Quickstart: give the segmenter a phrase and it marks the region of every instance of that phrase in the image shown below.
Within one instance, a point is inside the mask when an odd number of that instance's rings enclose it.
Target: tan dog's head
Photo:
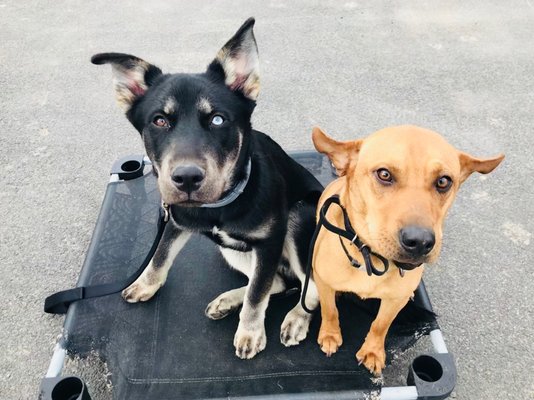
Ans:
[[[317,127],[313,129],[313,142],[318,151],[327,155],[340,176],[345,176],[346,184],[341,195],[355,229],[364,241],[376,252],[391,260],[412,265],[417,265],[424,262],[434,262],[438,257],[441,247],[443,221],[461,184],[474,172],[489,173],[500,164],[505,155],[484,159],[475,158],[454,148],[435,132],[414,126],[398,126],[380,130],[363,139],[345,142],[335,141]]]

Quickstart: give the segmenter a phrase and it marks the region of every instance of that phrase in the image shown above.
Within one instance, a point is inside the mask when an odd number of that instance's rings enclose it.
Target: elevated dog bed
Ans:
[[[299,299],[298,290],[290,290],[284,295],[271,299],[266,318],[267,348],[251,360],[242,361],[234,355],[233,338],[238,322],[238,314],[214,322],[204,315],[205,306],[221,292],[246,284],[246,278],[228,267],[213,243],[204,237],[193,236],[177,258],[166,283],[151,301],[129,305],[117,294],[78,302],[71,305],[65,318],[64,331],[55,351],[48,373],[41,386],[40,398],[44,400],[62,400],[89,399],[90,391],[79,378],[60,376],[65,354],[84,356],[95,350],[105,360],[111,373],[114,399],[213,399],[217,398],[292,399],[332,398],[339,399],[377,398],[388,399],[440,399],[448,396],[455,385],[455,370],[452,357],[448,354],[423,284],[418,289],[416,297],[399,315],[389,332],[386,344],[389,361],[393,352],[406,350],[422,335],[430,334],[434,345],[429,354],[417,356],[407,372],[408,387],[381,387],[366,369],[355,362],[355,353],[362,343],[376,312],[377,302],[356,300],[348,295],[338,299],[344,344],[332,358],[325,357],[316,342],[320,320],[319,312],[314,317],[307,339],[297,347],[286,348],[279,341],[280,326],[285,315]],[[117,281],[125,278],[139,267],[154,239],[160,201],[155,179],[142,156],[121,159],[114,165],[101,210],[79,279],[78,286]],[[334,178],[328,160],[316,152],[291,154],[295,159],[307,168],[325,185]]]

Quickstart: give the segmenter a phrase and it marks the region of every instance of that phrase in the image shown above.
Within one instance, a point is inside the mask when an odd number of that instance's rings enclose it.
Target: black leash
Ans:
[[[389,268],[389,263],[387,259],[380,255],[370,250],[368,246],[360,240],[357,234],[351,224],[346,209],[342,206],[338,195],[333,195],[326,200],[320,210],[319,215],[319,219],[309,247],[307,264],[306,269],[306,275],[301,297],[301,304],[304,310],[309,313],[314,312],[307,308],[305,300],[311,274],[313,257],[313,252],[316,240],[320,231],[323,226],[328,230],[338,235],[343,249],[353,267],[358,268],[361,266],[349,253],[342,241],[342,237],[348,240],[357,247],[363,256],[366,269],[368,276],[375,275],[380,276],[386,273]],[[338,227],[332,224],[327,220],[326,215],[329,208],[332,204],[337,204],[342,210],[344,222],[344,229]],[[383,269],[379,270],[375,267],[372,261],[372,255],[378,258],[383,264]]]
[[[148,253],[139,268],[130,276],[124,280],[111,283],[94,285],[83,287],[77,287],[72,289],[61,291],[49,296],[45,299],[44,310],[46,313],[57,314],[65,314],[72,303],[80,300],[104,296],[122,291],[136,281],[148,265],[152,258],[158,246],[164,231],[165,226],[169,220],[169,205],[163,204],[160,210],[157,226],[157,232],[156,237]]]
[[[361,265],[351,256],[341,240],[341,236],[345,238],[358,248],[364,259],[367,274],[380,276],[387,272],[389,267],[388,260],[376,253],[371,251],[369,247],[361,241],[351,224],[345,209],[340,203],[339,196],[335,195],[327,199],[321,208],[319,215],[319,220],[309,247],[305,280],[301,297],[301,304],[304,310],[309,313],[314,312],[305,305],[305,297],[308,289],[312,266],[313,251],[316,240],[322,226],[328,230],[339,235],[342,247],[352,266],[358,269]],[[105,296],[119,292],[128,287],[137,280],[152,259],[161,239],[170,215],[168,205],[162,204],[157,224],[157,234],[149,251],[141,265],[134,273],[124,280],[117,282],[80,287],[62,291],[52,294],[45,299],[44,312],[54,314],[65,314],[72,303],[80,300]],[[325,218],[331,204],[336,204],[342,209],[345,229],[339,228],[332,224]],[[383,264],[383,270],[376,269],[370,255],[377,257]]]

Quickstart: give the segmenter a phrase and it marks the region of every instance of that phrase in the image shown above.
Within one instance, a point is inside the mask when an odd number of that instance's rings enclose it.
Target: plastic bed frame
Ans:
[[[320,314],[314,316],[307,339],[297,347],[285,348],[278,341],[279,326],[285,314],[298,300],[298,290],[289,290],[283,300],[272,299],[266,316],[267,348],[252,360],[240,361],[233,353],[232,339],[237,323],[237,314],[220,321],[209,321],[202,313],[203,307],[220,292],[246,283],[243,277],[219,264],[224,264],[215,247],[206,239],[193,237],[178,257],[165,285],[150,302],[134,305],[125,303],[118,294],[74,303],[67,311],[62,334],[56,345],[47,373],[41,384],[39,400],[91,400],[89,391],[83,380],[75,376],[61,376],[67,354],[83,357],[94,350],[107,362],[112,378],[114,399],[156,399],[215,398],[260,400],[347,399],[415,400],[448,398],[456,383],[456,368],[452,355],[448,352],[423,282],[416,291],[414,300],[399,315],[390,330],[386,343],[388,363],[394,350],[407,350],[422,334],[430,336],[433,349],[414,358],[407,372],[407,386],[383,387],[363,367],[357,365],[353,355],[365,337],[377,305],[368,300],[364,302],[345,295],[338,300],[344,344],[332,358],[325,358],[316,343]],[[159,203],[159,196],[148,158],[140,155],[121,158],[114,163],[101,210],[78,282],[77,286],[116,281],[124,278],[139,265],[153,238]],[[324,184],[335,178],[328,159],[315,152],[299,152],[289,154],[307,168]],[[425,312],[425,318],[418,319],[421,309]]]

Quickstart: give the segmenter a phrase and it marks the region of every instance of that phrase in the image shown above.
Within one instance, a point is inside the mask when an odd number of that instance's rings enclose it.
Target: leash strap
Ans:
[[[380,276],[388,272],[389,264],[388,260],[379,254],[372,252],[368,246],[360,240],[357,234],[351,224],[346,209],[342,206],[338,195],[334,195],[326,199],[319,212],[319,220],[310,244],[308,252],[308,258],[306,268],[306,275],[301,297],[301,304],[304,310],[309,313],[314,312],[306,307],[305,299],[309,284],[311,274],[313,257],[313,252],[316,240],[320,231],[323,226],[328,230],[336,234],[340,237],[341,245],[351,264],[354,268],[359,268],[360,264],[351,256],[343,243],[341,237],[345,238],[357,247],[363,256],[367,274]],[[331,204],[336,204],[341,208],[343,215],[345,229],[340,228],[332,224],[327,220],[326,215]],[[374,265],[372,261],[371,255],[377,257],[383,264],[383,270],[378,270]]]
[[[319,223],[325,226],[326,229],[345,238],[355,245],[361,253],[364,259],[367,273],[369,276],[374,275],[380,276],[387,272],[389,265],[388,260],[379,254],[372,252],[368,246],[360,240],[357,234],[351,224],[346,209],[342,206],[338,195],[334,195],[326,200],[320,211],[320,219]],[[345,230],[337,227],[329,222],[326,217],[327,212],[331,204],[335,204],[340,207],[343,215]],[[384,267],[383,270],[378,270],[374,265],[371,258],[371,255],[375,256],[382,262]],[[350,256],[349,260],[353,258]]]
[[[121,281],[111,283],[101,284],[75,288],[58,292],[49,296],[45,299],[44,312],[52,314],[65,314],[72,303],[80,300],[104,296],[119,292],[126,288],[136,281],[148,265],[152,258],[158,246],[163,234],[166,225],[169,219],[169,212],[167,204],[163,204],[160,210],[157,226],[157,233],[154,241],[148,253],[139,268],[131,275],[127,278]]]

